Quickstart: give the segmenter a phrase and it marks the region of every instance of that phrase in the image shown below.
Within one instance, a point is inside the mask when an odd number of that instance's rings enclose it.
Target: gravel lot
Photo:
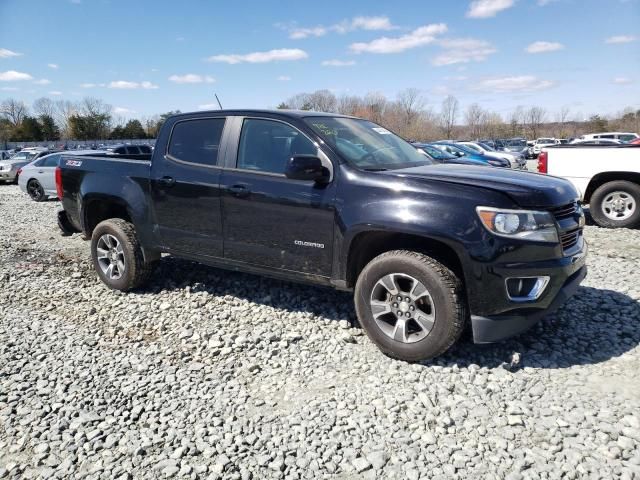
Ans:
[[[350,295],[224,271],[166,257],[149,289],[126,295],[106,290],[89,266],[89,244],[76,237],[60,238],[54,219],[58,202],[33,203],[13,185],[0,188],[0,478],[309,478],[365,479],[472,478],[603,478],[640,479],[640,231],[604,230],[590,225],[585,232],[590,245],[589,276],[572,301],[529,333],[493,346],[474,346],[468,338],[443,357],[421,366],[386,359],[351,322],[355,318]]]

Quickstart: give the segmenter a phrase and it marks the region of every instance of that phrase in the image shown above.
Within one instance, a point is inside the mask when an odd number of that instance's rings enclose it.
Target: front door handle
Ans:
[[[169,176],[165,176],[158,179],[158,184],[163,187],[168,188],[169,188],[175,185],[175,179]]]
[[[236,197],[240,198],[247,197],[250,193],[250,191],[246,185],[237,184],[228,187],[227,190],[230,194]]]

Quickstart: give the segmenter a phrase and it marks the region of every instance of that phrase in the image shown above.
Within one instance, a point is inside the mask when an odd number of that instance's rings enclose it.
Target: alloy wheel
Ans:
[[[383,333],[396,341],[404,343],[413,343],[421,340],[429,334],[434,326],[436,310],[433,300],[427,288],[418,280],[410,275],[399,273],[394,273],[383,276],[375,285],[370,296],[370,305],[374,320]]]
[[[126,262],[123,249],[121,244],[116,237],[110,234],[104,234],[99,239],[96,246],[97,260],[101,270],[110,280],[116,280],[120,278],[124,275],[126,267]]]

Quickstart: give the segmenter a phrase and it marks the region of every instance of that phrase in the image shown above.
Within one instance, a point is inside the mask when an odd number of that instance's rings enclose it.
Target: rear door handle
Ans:
[[[163,187],[168,188],[174,186],[175,182],[174,178],[169,176],[165,176],[158,179],[158,184]]]
[[[40,174],[44,173],[44,171],[40,170],[37,172]]]
[[[228,187],[227,190],[230,194],[236,197],[241,198],[246,197],[251,193],[247,186],[245,185],[237,184]]]

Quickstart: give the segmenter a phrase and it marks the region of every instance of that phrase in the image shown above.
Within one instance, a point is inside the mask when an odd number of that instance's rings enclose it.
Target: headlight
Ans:
[[[498,209],[489,207],[477,207],[476,210],[483,225],[492,233],[499,236],[536,241],[558,243],[558,234],[553,217],[549,212],[535,211]]]

